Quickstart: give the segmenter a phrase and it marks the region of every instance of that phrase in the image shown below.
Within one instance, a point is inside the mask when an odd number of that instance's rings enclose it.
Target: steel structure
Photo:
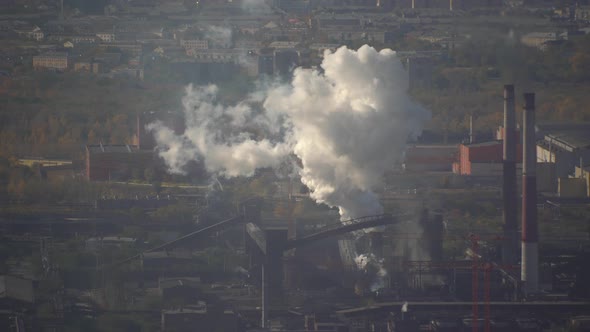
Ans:
[[[380,214],[382,215],[369,216],[348,220],[328,225],[311,234],[288,241],[285,245],[286,250],[302,246],[322,239],[341,234],[363,229],[387,225],[397,222],[397,218],[390,214]]]

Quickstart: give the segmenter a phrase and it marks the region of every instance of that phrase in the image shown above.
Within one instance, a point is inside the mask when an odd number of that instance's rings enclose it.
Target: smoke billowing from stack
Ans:
[[[341,220],[382,213],[382,207],[373,189],[382,183],[382,174],[402,158],[407,139],[420,134],[422,123],[430,117],[428,112],[411,101],[407,93],[407,75],[395,52],[388,49],[378,51],[366,45],[356,51],[342,47],[334,52],[326,52],[321,66],[323,71],[296,68],[289,84],[261,87],[247,99],[235,105],[225,105],[219,101],[217,86],[189,87],[183,100],[186,125],[185,133],[179,136],[158,122],[149,126],[154,132],[161,156],[172,172],[183,173],[185,165],[192,160],[201,160],[210,173],[223,177],[252,176],[258,168],[278,167],[294,154],[300,159],[302,167],[297,170],[303,183],[310,189],[310,195],[316,202],[339,208]]]
[[[522,226],[521,279],[525,283],[525,292],[536,292],[538,289],[538,238],[536,188],[536,158],[535,111],[535,93],[524,93],[525,102],[523,116],[523,148],[524,156],[523,160],[522,199]]]
[[[516,146],[517,142],[516,135],[516,123],[515,106],[514,85],[504,85],[504,112],[503,135],[503,217],[504,237],[502,249],[502,262],[505,264],[515,264],[517,260],[517,196],[516,165]]]

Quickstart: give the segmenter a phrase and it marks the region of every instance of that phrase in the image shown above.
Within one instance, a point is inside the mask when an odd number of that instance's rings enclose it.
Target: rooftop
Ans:
[[[131,153],[139,151],[136,146],[132,145],[107,145],[99,144],[97,145],[87,145],[86,147],[89,153],[95,154],[100,153]]]
[[[57,58],[55,57],[63,58],[67,58],[68,56],[68,54],[64,52],[48,52],[37,56],[34,56],[38,58],[44,57],[48,57]]]
[[[34,294],[32,281],[11,276],[5,276],[0,276],[0,298],[4,298],[8,299],[19,300],[19,301],[33,303],[34,301]]]
[[[539,125],[538,128],[541,133],[544,134],[544,139],[548,144],[559,147],[568,151],[572,151],[578,149],[590,149],[590,122],[580,123],[565,123],[557,124]]]
[[[479,147],[490,146],[499,145],[503,144],[502,141],[496,140],[495,141],[491,141],[475,143],[462,144],[468,147]]]

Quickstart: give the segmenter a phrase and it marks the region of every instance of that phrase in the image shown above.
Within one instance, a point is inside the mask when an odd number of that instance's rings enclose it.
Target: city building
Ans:
[[[57,42],[64,42],[69,41],[75,44],[82,43],[92,44],[96,43],[99,39],[96,35],[88,34],[68,34],[57,33],[47,36],[48,41]]]
[[[186,49],[198,49],[200,50],[209,48],[209,44],[208,40],[202,39],[183,39],[181,40],[180,41],[180,46],[185,48]]]
[[[45,33],[37,26],[25,26],[21,27],[17,27],[12,30],[19,36],[27,39],[31,39],[36,41],[40,41],[44,39],[45,35]]]
[[[561,40],[567,39],[567,33],[547,32],[531,32],[521,37],[521,42],[525,45],[531,47],[537,48],[541,50],[545,50],[550,43],[555,42]]]
[[[33,67],[35,70],[46,69],[67,70],[69,65],[68,54],[63,52],[52,52],[39,55],[33,57]]]
[[[100,43],[98,46],[100,50],[106,51],[114,49],[117,49],[123,52],[129,53],[132,56],[140,56],[142,53],[142,44],[134,42],[125,42],[116,41],[112,42],[108,42]]]
[[[195,59],[200,63],[238,63],[239,59],[245,52],[239,50],[231,49],[187,49],[187,55],[191,56]]]
[[[104,32],[100,32],[95,35],[100,39],[101,42],[108,42],[106,43],[114,42],[115,40],[115,35],[114,33]]]

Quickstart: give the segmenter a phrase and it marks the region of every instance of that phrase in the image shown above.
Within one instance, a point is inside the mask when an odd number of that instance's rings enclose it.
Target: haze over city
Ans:
[[[240,331],[412,332],[417,331],[590,331],[590,93],[590,0],[0,0],[0,331]]]

